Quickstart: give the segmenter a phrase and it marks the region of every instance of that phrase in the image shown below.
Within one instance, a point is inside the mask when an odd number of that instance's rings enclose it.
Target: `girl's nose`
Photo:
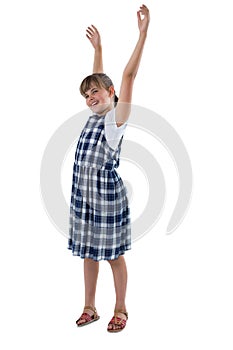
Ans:
[[[92,97],[90,96],[86,99],[88,103],[89,102],[92,100]]]
[[[92,103],[93,99],[93,97],[91,96],[89,96],[86,102],[88,106],[89,105]]]

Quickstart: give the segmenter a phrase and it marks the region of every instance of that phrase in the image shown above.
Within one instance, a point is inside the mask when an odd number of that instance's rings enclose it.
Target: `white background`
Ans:
[[[232,100],[233,62],[232,39],[233,27],[231,1],[148,0],[147,4],[151,11],[151,22],[144,53],[135,86],[133,103],[149,108],[165,118],[178,132],[188,151],[192,162],[194,183],[191,205],[183,222],[174,233],[168,236],[165,231],[169,216],[165,214],[151,232],[133,245],[133,249],[126,256],[129,274],[127,301],[129,320],[125,331],[117,335],[107,334],[106,329],[114,308],[114,292],[111,272],[106,262],[101,262],[97,294],[97,307],[102,320],[85,328],[77,329],[74,323],[83,308],[83,286],[82,261],[67,250],[66,238],[59,233],[46,215],[40,195],[40,165],[44,150],[52,134],[64,121],[85,108],[84,101],[78,90],[80,81],[91,72],[93,51],[85,36],[86,25],[95,24],[102,34],[105,71],[111,76],[118,91],[122,71],[136,42],[138,34],[136,12],[141,2],[125,0],[112,2],[100,0],[96,1],[12,1],[1,3],[0,14],[1,54],[1,138],[1,308],[1,349],[76,349],[86,346],[94,349],[141,347],[152,344],[154,349],[232,349],[233,304],[232,269],[233,265],[232,242],[232,131],[231,122],[233,109]],[[71,184],[70,168],[67,172],[67,190]],[[177,177],[173,184],[177,188]]]

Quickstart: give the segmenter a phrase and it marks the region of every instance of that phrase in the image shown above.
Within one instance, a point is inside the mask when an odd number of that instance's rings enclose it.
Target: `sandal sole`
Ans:
[[[125,326],[123,329],[111,330],[107,329],[108,332],[111,333],[118,333],[124,330]]]

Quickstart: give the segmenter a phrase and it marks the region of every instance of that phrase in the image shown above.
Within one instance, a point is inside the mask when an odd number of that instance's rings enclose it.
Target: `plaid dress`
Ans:
[[[114,151],[108,144],[105,135],[105,116],[92,115],[88,120],[81,134],[76,148],[75,159],[73,167],[73,177],[70,209],[69,232],[68,249],[72,250],[73,255],[79,256],[82,258],[90,258],[96,261],[103,260],[115,260],[127,250],[131,249],[131,238],[130,211],[128,205],[128,201],[125,187],[121,178],[115,169],[119,166],[119,158],[123,136],[122,136],[118,146]]]

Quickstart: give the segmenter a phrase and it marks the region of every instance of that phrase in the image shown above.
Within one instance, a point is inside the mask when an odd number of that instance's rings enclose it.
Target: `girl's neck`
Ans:
[[[114,108],[114,104],[112,104],[108,106],[105,110],[100,113],[94,113],[94,114],[99,116],[100,117],[105,116],[108,112]]]

